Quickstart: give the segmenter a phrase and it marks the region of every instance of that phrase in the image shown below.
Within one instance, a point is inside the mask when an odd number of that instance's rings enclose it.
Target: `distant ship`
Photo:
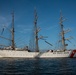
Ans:
[[[37,14],[35,10],[35,19],[34,23],[35,31],[35,42],[36,48],[35,46],[35,51],[33,52],[29,50],[28,51],[28,47],[25,49],[15,48],[14,37],[14,13],[12,13],[12,31],[11,29],[12,37],[12,41],[11,39],[12,45],[11,46],[2,48],[0,50],[0,57],[3,58],[59,58],[66,57],[71,58],[76,57],[76,49],[74,50],[67,50],[66,48],[67,44],[65,44],[65,39],[64,35],[63,24],[62,25],[63,21],[63,17],[61,14],[60,21],[61,30],[61,34],[62,40],[61,38],[62,46],[63,46],[62,50],[49,50],[45,52],[40,52],[38,46],[38,41],[39,37],[38,39],[38,33],[39,31],[37,27]],[[0,36],[2,38],[7,39],[7,38]],[[40,39],[43,39],[43,36],[41,36]],[[45,41],[47,43],[51,45],[49,42]],[[8,40],[10,40],[9,38]]]

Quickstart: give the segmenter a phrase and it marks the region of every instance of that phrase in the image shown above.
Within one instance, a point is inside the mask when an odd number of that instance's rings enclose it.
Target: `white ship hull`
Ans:
[[[12,57],[16,58],[14,57],[23,58],[55,58],[68,57],[72,57],[70,58],[76,57],[76,50],[65,51],[61,51],[49,52],[31,52],[25,51],[21,51],[7,50],[0,50],[0,55],[1,59],[3,57],[9,58],[7,57]]]

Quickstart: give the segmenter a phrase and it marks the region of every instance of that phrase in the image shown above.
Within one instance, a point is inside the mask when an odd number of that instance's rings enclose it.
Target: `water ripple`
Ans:
[[[58,58],[44,59],[26,59],[12,58],[0,58],[0,75],[75,75],[76,73],[76,61],[75,57],[74,59],[68,58]]]

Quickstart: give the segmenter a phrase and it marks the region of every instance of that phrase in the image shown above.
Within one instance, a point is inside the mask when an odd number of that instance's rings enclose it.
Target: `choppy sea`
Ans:
[[[76,58],[58,58],[44,59],[31,59],[17,58],[0,58],[0,75],[76,75]]]

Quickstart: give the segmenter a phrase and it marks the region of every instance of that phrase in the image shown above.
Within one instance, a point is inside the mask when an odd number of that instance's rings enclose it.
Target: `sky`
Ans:
[[[11,14],[14,9],[14,13],[15,19],[14,17],[15,33],[15,42],[18,47],[23,47],[27,45],[29,46],[29,42],[31,38],[32,34],[32,30],[34,25],[34,9],[36,8],[37,13],[38,17],[38,21],[37,26],[41,29],[39,33],[39,36],[44,35],[42,36],[47,36],[46,40],[52,44],[54,45],[52,46],[51,46],[46,43],[42,40],[39,40],[39,48],[40,50],[53,49],[57,48],[58,44],[58,40],[60,39],[59,33],[60,29],[59,21],[60,15],[60,11],[62,11],[63,16],[65,20],[63,24],[64,26],[64,30],[70,29],[70,32],[66,33],[65,36],[67,38],[72,37],[74,38],[70,39],[71,42],[66,41],[67,44],[68,42],[68,46],[67,49],[75,49],[76,47],[76,32],[75,34],[76,26],[76,0],[0,0],[0,32],[1,32],[3,27],[6,26],[6,27],[3,34],[2,35],[6,37],[10,36],[9,35],[7,31],[8,31],[7,28],[11,25],[12,21],[12,17]],[[8,42],[3,40],[2,41],[2,37],[0,40],[1,44]]]

